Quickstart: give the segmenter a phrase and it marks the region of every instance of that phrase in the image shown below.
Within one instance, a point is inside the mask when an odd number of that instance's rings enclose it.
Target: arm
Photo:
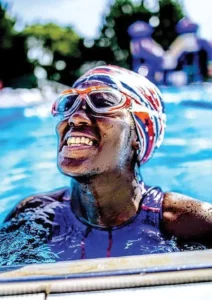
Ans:
[[[63,199],[63,196],[67,189],[68,188],[63,188],[61,189],[52,191],[41,194],[34,195],[26,198],[21,201],[13,210],[9,213],[4,222],[6,222],[12,218],[17,216],[21,213],[27,210],[34,210],[34,211],[40,208],[44,208],[46,205],[51,203],[55,201],[59,201],[60,203]]]
[[[201,202],[197,200],[181,194],[175,193],[166,193],[164,197],[163,206],[162,222],[162,226],[165,232],[173,235],[182,240],[195,240],[201,242],[209,242],[211,245],[212,235],[212,205],[205,202]]]
[[[0,265],[14,265],[47,262],[56,262],[57,256],[48,245],[49,240],[60,231],[60,223],[55,222],[55,214],[59,215],[59,219],[63,217],[64,209],[56,209],[64,206],[64,201],[69,199],[64,196],[67,189],[61,189],[55,191],[29,197],[21,201],[7,217],[0,229]]]
[[[64,195],[68,188],[64,188],[62,189],[38,195],[31,196],[26,198],[19,203],[9,214],[6,218],[0,229],[0,236],[2,232],[8,233],[17,232],[24,232],[28,234],[32,234],[34,236],[39,236],[39,239],[47,240],[51,238],[53,234],[57,234],[60,228],[59,224],[54,222],[56,212],[60,206],[63,206],[63,200],[66,200]],[[58,213],[60,215],[60,209]]]

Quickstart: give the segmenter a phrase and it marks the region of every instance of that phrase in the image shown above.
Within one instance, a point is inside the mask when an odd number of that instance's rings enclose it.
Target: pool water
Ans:
[[[0,222],[2,222],[7,214],[21,199],[32,194],[48,191],[69,184],[69,178],[59,173],[56,164],[56,150],[57,144],[55,130],[55,119],[51,117],[50,112],[51,102],[31,107],[5,108],[0,108],[0,140],[1,148],[0,163],[1,167],[0,172],[0,188],[1,192],[0,199]],[[142,174],[145,182],[149,185],[154,185],[159,186],[165,191],[173,191],[183,193],[204,201],[212,202],[211,193],[212,155],[212,132],[211,128],[212,112],[212,108],[208,105],[204,105],[200,99],[194,103],[180,101],[166,103],[167,121],[167,128],[163,145],[155,153],[153,158],[143,166]]]
[[[51,102],[29,107],[12,107],[0,109],[0,140],[1,148],[0,163],[1,167],[0,172],[0,224],[15,205],[24,198],[32,194],[45,192],[60,187],[69,185],[69,178],[59,173],[56,164],[56,152],[57,144],[55,130],[56,120],[50,116]],[[163,145],[155,153],[153,158],[142,167],[142,172],[145,183],[149,185],[159,186],[165,191],[173,191],[186,194],[197,199],[212,203],[211,194],[212,152],[212,132],[211,128],[212,112],[211,102],[203,101],[201,97],[195,93],[195,99],[191,99],[187,96],[186,101],[182,100],[182,96],[175,90],[171,89],[166,95],[167,129]],[[0,234],[1,245],[0,250],[0,264],[7,265],[39,262],[55,262],[56,256],[39,237],[33,235],[29,232],[14,231]],[[205,249],[200,245],[183,245],[181,250]],[[36,230],[43,234],[46,228],[37,226]],[[175,245],[175,241],[171,240],[172,245]]]

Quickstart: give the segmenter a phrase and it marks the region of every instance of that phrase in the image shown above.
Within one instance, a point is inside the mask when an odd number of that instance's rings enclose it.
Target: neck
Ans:
[[[97,175],[87,178],[78,178],[71,181],[71,189],[72,209],[77,216],[85,219],[88,223],[106,228],[121,225],[135,215],[138,210],[139,205],[144,189],[142,189],[143,184],[138,182],[133,174],[121,173],[120,172],[116,174],[114,172],[111,174],[105,174]]]

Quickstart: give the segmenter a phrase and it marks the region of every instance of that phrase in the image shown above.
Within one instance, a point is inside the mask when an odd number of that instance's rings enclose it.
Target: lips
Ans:
[[[76,159],[84,159],[90,157],[90,155],[93,155],[98,152],[97,141],[90,137],[89,138],[84,135],[83,136],[79,136],[79,135],[74,136],[70,135],[72,136],[67,137],[66,141],[62,148],[60,152],[61,158]]]
[[[97,147],[99,143],[99,138],[95,135],[89,130],[77,131],[74,130],[67,132],[62,143],[61,144],[60,151],[80,150],[84,150],[93,147]]]

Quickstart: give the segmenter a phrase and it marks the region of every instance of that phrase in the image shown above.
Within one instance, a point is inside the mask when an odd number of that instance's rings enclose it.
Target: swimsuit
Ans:
[[[137,214],[124,224],[116,227],[104,229],[97,226],[92,226],[77,218],[71,209],[70,193],[69,189],[65,189],[61,199],[58,201],[49,196],[36,196],[29,199],[24,205],[20,205],[7,219],[0,231],[0,265],[22,264],[82,259],[136,255],[155,253],[174,252],[179,250],[174,240],[164,235],[161,230],[161,225],[162,203],[164,195],[159,187],[148,188],[142,198]]]
[[[164,236],[160,228],[162,209],[162,203],[164,195],[160,188],[149,188],[143,197],[137,214],[123,225],[107,229],[100,228],[99,226],[91,226],[76,217],[70,208],[70,200],[63,202],[64,207],[58,207],[58,212],[55,217],[54,222],[60,225],[49,243],[51,251],[58,254],[58,260],[70,260],[90,258],[112,257],[147,254],[152,253],[159,253],[180,251],[179,250],[174,240]],[[69,197],[65,195],[68,199]]]

